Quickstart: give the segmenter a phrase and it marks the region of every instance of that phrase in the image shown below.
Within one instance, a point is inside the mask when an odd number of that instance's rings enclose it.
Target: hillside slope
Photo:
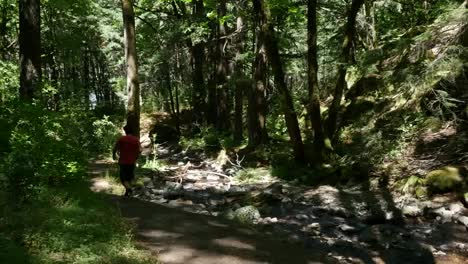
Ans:
[[[422,185],[429,171],[446,166],[453,166],[463,172],[468,167],[468,135],[467,131],[468,111],[468,11],[464,4],[457,8],[444,13],[431,25],[413,28],[404,34],[385,41],[382,46],[365,54],[359,61],[363,62],[347,77],[352,86],[346,96],[347,102],[343,111],[341,138],[341,144],[336,148],[342,157],[341,161],[346,164],[359,164],[359,168],[370,168],[370,175],[385,175],[394,187],[404,185],[411,176],[417,176]]]

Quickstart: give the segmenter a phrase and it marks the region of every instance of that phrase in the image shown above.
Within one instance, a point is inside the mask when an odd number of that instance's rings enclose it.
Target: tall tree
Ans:
[[[19,91],[21,99],[31,100],[38,89],[40,85],[42,72],[41,69],[41,28],[40,5],[40,0],[19,0],[19,18],[20,30],[19,35],[20,57],[20,63],[21,67],[20,76],[20,87]]]
[[[342,46],[342,51],[341,60],[338,67],[338,76],[336,85],[334,93],[334,97],[329,111],[329,116],[327,124],[327,130],[328,136],[332,139],[334,136],[337,129],[337,121],[343,95],[344,91],[347,87],[346,80],[346,76],[348,65],[352,63],[353,55],[352,47],[355,39],[356,31],[356,18],[358,13],[360,9],[364,3],[364,0],[353,0],[350,9],[348,10],[347,21],[345,26],[345,30],[344,39]]]
[[[252,148],[260,144],[266,143],[268,137],[266,127],[266,112],[267,107],[266,103],[266,79],[267,63],[265,41],[265,35],[264,28],[266,23],[265,16],[258,12],[258,3],[256,3],[257,9],[254,4],[253,17],[254,17],[255,53],[253,76],[254,83],[249,90],[248,97],[248,145]]]
[[[127,124],[131,126],[136,136],[139,136],[140,128],[140,90],[138,76],[138,60],[136,47],[135,18],[132,0],[122,0],[122,6],[124,27],[125,49],[127,68],[127,90],[128,94],[127,111]]]
[[[216,54],[217,60],[216,74],[218,107],[217,111],[218,113],[217,128],[221,130],[224,129],[229,129],[230,125],[229,117],[230,111],[229,93],[227,85],[228,66],[228,62],[226,54],[226,50],[228,42],[227,36],[227,24],[225,19],[227,12],[226,0],[219,0],[217,11],[218,15],[218,25],[217,29],[218,35],[218,42]]]
[[[205,101],[206,93],[204,83],[203,65],[204,63],[204,44],[202,40],[198,40],[191,48],[192,58],[192,83],[193,87],[192,100],[193,111],[195,116],[195,121],[199,122],[203,122],[203,117],[206,110],[206,106]],[[193,13],[197,21],[201,22],[204,18],[204,5],[203,0],[195,0]]]
[[[275,83],[279,91],[283,101],[281,106],[284,114],[289,136],[293,145],[295,160],[299,162],[305,162],[305,156],[304,147],[298,121],[297,115],[294,108],[293,98],[287,86],[285,79],[285,74],[279,52],[278,42],[276,38],[273,24],[271,23],[270,12],[267,6],[265,5],[263,0],[253,0],[254,12],[264,23],[260,30],[263,34],[267,57],[273,72]]]
[[[314,142],[316,154],[316,162],[320,163],[322,159],[322,152],[324,145],[324,137],[320,107],[320,99],[318,94],[319,88],[318,78],[317,45],[317,0],[308,0],[308,81],[309,103],[309,114],[314,132]]]
[[[238,7],[237,11],[238,13],[237,17],[236,30],[237,36],[235,39],[236,52],[235,61],[235,76],[236,80],[235,87],[235,98],[234,131],[234,140],[238,142],[242,141],[243,135],[243,98],[244,94],[249,88],[252,85],[251,82],[245,79],[244,67],[244,63],[242,59],[242,55],[244,52],[244,45],[246,32],[244,24],[244,19],[241,13],[242,12]],[[244,1],[242,1],[241,4],[243,8]]]

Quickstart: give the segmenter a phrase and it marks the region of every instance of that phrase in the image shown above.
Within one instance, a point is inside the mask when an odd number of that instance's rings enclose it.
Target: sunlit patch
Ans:
[[[217,222],[212,221],[208,221],[207,224],[215,227],[227,227],[225,228],[229,227],[228,225]]]
[[[227,238],[215,239],[214,238],[213,243],[220,246],[224,247],[228,247],[240,249],[249,250],[255,250],[255,247],[250,244],[246,243],[235,238],[229,237],[225,237]]]
[[[175,239],[179,238],[183,236],[183,234],[173,232],[169,232],[160,230],[147,230],[149,231],[145,231],[139,232],[139,236],[140,235],[147,238],[157,239],[170,238]]]

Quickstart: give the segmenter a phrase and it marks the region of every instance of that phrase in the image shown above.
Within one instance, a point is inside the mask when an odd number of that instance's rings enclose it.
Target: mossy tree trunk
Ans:
[[[309,103],[309,115],[314,132],[315,158],[312,162],[318,164],[322,163],[322,153],[324,145],[324,135],[320,107],[318,75],[317,48],[317,0],[308,0],[308,81]]]

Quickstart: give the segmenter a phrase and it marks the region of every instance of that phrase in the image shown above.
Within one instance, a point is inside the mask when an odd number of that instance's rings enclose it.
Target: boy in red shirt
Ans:
[[[119,154],[119,159],[118,161],[120,169],[120,179],[126,190],[124,196],[130,196],[132,192],[131,186],[131,182],[134,178],[134,172],[137,160],[139,156],[141,151],[139,139],[134,134],[130,126],[126,125],[124,128],[126,135],[119,138],[116,143],[113,150],[113,159],[116,160],[117,158],[117,151]]]

